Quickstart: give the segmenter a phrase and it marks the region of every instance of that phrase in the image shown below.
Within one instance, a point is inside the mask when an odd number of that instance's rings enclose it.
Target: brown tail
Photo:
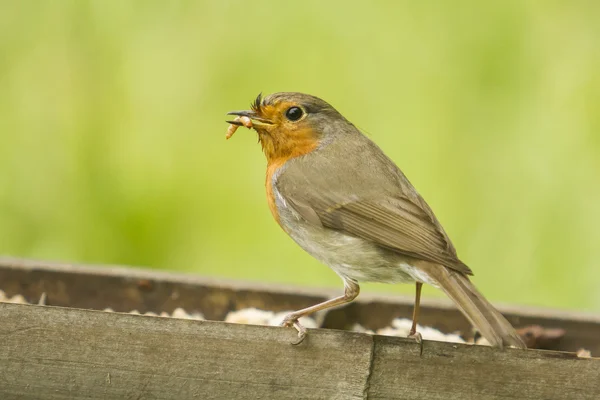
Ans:
[[[482,336],[487,339],[492,346],[500,347],[509,346],[525,349],[525,344],[512,326],[501,313],[492,306],[479,292],[466,276],[461,273],[436,265],[435,268],[428,268],[428,274],[438,282],[440,288],[452,299],[474,327],[478,329]]]

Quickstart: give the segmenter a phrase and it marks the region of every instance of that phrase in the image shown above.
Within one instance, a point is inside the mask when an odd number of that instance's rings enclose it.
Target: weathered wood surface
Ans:
[[[576,358],[573,354],[544,351],[499,350],[486,347],[425,341],[423,356],[413,340],[330,330],[311,330],[305,342],[298,346],[288,344],[296,335],[291,329],[184,320],[74,309],[0,303],[0,399],[355,399],[598,399],[600,394],[600,360]]]
[[[0,257],[0,289],[6,291],[8,295],[22,294],[31,302],[36,302],[42,293],[46,293],[49,305],[93,309],[103,309],[109,307],[117,311],[127,312],[136,309],[142,312],[171,312],[179,306],[190,312],[201,311],[209,320],[223,320],[228,311],[251,307],[275,311],[293,310],[312,305],[342,292],[260,284],[198,277],[191,275],[113,266],[88,266],[34,261]],[[593,355],[600,354],[600,316],[581,313],[520,307],[498,307],[516,327],[538,324],[548,328],[563,328],[567,333],[558,345],[557,350],[576,351],[581,348],[589,349]],[[400,317],[411,318],[414,298],[396,295],[371,295],[362,292],[357,301],[327,313],[322,327],[336,329],[348,329],[357,322],[369,329],[378,329],[389,325],[394,318]],[[434,327],[444,332],[460,331],[468,335],[471,328],[464,316],[447,300],[422,299],[420,322],[424,325]]]

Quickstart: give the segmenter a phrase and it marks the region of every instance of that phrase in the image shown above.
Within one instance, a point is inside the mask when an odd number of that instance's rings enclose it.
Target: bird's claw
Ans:
[[[408,338],[414,339],[420,346],[420,351],[419,355],[422,356],[423,352],[423,342],[422,335],[418,332],[413,332],[415,333],[410,333],[408,336]]]
[[[304,340],[307,334],[306,328],[299,323],[298,319],[293,314],[289,314],[291,315],[286,316],[280,325],[284,327],[294,327],[298,333],[298,339],[290,343],[293,345],[297,345],[301,344]]]
[[[307,334],[307,331],[305,327],[301,325],[297,320],[293,325],[294,327],[298,332],[298,337],[296,341],[291,342],[292,345],[297,345],[301,344],[304,340]]]

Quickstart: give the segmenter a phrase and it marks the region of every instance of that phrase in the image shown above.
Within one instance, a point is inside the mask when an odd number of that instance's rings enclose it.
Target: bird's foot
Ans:
[[[298,339],[290,343],[293,345],[298,345],[302,343],[307,335],[307,331],[305,327],[301,325],[296,315],[292,313],[287,315],[279,326],[288,327],[293,327],[297,330],[298,334]]]
[[[420,346],[420,356],[422,356],[423,352],[423,342],[422,335],[418,332],[411,332],[407,337],[415,340]]]

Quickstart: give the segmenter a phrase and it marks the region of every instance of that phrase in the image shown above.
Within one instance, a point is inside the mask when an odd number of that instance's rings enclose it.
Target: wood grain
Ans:
[[[296,333],[289,329],[227,324],[218,322],[204,322],[52,307],[0,304],[0,399],[33,398],[58,399],[108,398],[123,399],[344,399],[361,398],[370,369],[372,338],[365,335],[327,331],[315,332],[303,346],[290,345]]]
[[[573,353],[533,350],[524,350],[510,349],[500,350],[485,346],[454,345],[446,343],[425,341],[422,358],[418,356],[407,343],[383,336],[376,336],[375,341],[375,351],[372,375],[370,381],[369,399],[530,399],[598,399],[600,395],[600,359],[580,359]]]
[[[289,344],[296,334],[292,329],[184,320],[64,308],[0,303],[0,399],[13,399],[315,399],[597,399],[600,392],[600,359],[577,359],[573,354],[544,351],[497,350],[492,348],[425,341],[423,355],[419,357],[419,346],[412,340],[321,329],[311,330],[305,342],[299,346]]]

